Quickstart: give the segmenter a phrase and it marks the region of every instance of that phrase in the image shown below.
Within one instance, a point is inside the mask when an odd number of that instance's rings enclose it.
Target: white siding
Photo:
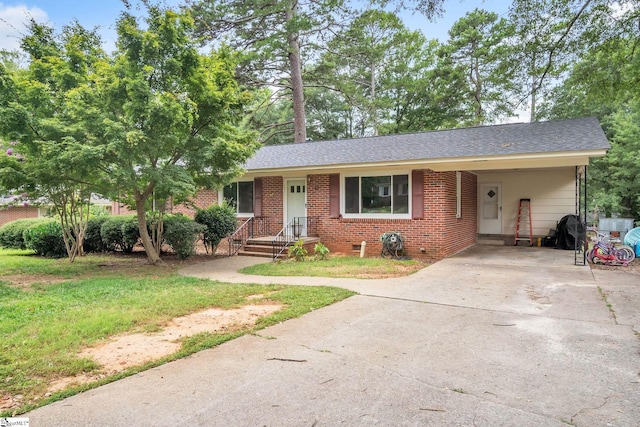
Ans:
[[[514,235],[515,231],[519,199],[524,198],[531,198],[531,211],[533,230],[533,236],[547,236],[550,229],[555,229],[558,221],[567,214],[575,214],[575,168],[558,168],[542,170],[530,171],[523,170],[499,172],[478,173],[478,184],[485,183],[502,183],[502,235]],[[526,222],[521,222],[520,235],[526,237],[528,233],[528,227]]]

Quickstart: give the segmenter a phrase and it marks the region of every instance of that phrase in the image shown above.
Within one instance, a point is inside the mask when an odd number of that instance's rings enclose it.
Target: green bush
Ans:
[[[0,227],[0,247],[7,249],[27,249],[25,243],[23,234],[25,230],[34,225],[49,221],[49,219],[39,218],[31,218],[27,219],[21,219],[10,222]]]
[[[86,254],[92,252],[96,253],[105,252],[108,248],[102,239],[101,232],[101,226],[111,217],[107,216],[95,216],[90,218],[87,225],[87,229],[85,233],[84,243],[83,247]]]
[[[67,256],[66,248],[64,242],[62,228],[58,221],[52,219],[45,222],[34,224],[24,231],[25,248],[32,250],[41,255],[52,258],[61,258]]]
[[[185,259],[192,255],[195,251],[196,244],[200,237],[207,227],[198,223],[183,215],[178,214],[167,217],[164,221],[164,240],[174,251],[180,259]]]
[[[330,251],[323,243],[319,242],[315,244],[314,249],[314,255],[318,258],[322,260],[326,259]]]
[[[214,205],[206,209],[198,209],[194,217],[196,222],[205,226],[202,239],[206,249],[214,253],[218,245],[222,239],[232,233],[237,227],[236,213],[235,208],[226,203],[219,205]]]
[[[104,245],[108,251],[120,251],[128,253],[132,252],[134,246],[139,242],[139,230],[136,216],[126,215],[124,216],[111,216],[101,225],[100,232]]]
[[[304,243],[302,239],[301,239],[294,244],[294,245],[289,247],[288,252],[288,257],[296,260],[294,261],[304,261],[306,256],[309,254],[306,248],[304,248]]]

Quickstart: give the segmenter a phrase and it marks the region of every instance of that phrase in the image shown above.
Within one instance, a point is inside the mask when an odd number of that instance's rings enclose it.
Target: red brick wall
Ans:
[[[283,211],[284,207],[283,192],[284,184],[282,176],[272,176],[263,178],[262,191],[262,216],[269,218],[268,223],[268,229],[270,234],[275,235],[283,228]]]
[[[334,252],[352,253],[355,246],[359,246],[362,241],[366,241],[366,252],[368,256],[377,256],[381,250],[380,236],[386,232],[398,232],[403,236],[406,250],[409,256],[436,260],[449,256],[475,243],[477,227],[477,188],[475,175],[466,172],[462,172],[462,216],[456,219],[456,172],[436,172],[424,170],[424,219],[419,220],[405,219],[387,219],[351,218],[329,219],[329,175],[310,175],[308,179],[308,217],[320,217],[318,231],[321,241]]]
[[[195,216],[196,208],[202,209],[207,208],[218,203],[218,190],[201,190],[197,195],[186,204],[176,205],[169,203],[168,212],[175,214],[180,213],[192,218]]]
[[[34,218],[39,218],[39,211],[37,207],[21,207],[13,206],[9,208],[4,208],[0,210],[0,227],[8,223],[19,219]]]
[[[218,190],[202,190],[192,199],[186,204],[174,205],[170,202],[167,203],[167,213],[181,213],[192,218],[194,217],[196,211],[195,207],[202,209],[218,203]],[[115,215],[132,215],[136,214],[136,210],[130,210],[125,206],[117,202],[113,202],[112,207],[112,213]]]

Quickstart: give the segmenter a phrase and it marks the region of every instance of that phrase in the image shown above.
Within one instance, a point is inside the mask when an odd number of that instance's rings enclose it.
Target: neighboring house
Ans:
[[[379,239],[384,232],[398,232],[403,236],[407,255],[438,259],[452,255],[476,243],[480,238],[501,239],[513,245],[519,199],[531,199],[533,238],[546,236],[566,214],[576,214],[585,186],[584,174],[590,158],[604,156],[610,145],[596,118],[590,118],[519,124],[510,124],[328,141],[318,141],[263,147],[245,164],[246,174],[217,194],[207,193],[208,200],[230,198],[237,205],[239,221],[250,218],[261,223],[264,234],[275,235],[293,220],[300,225],[296,232],[316,236],[334,252],[356,252],[365,240],[368,255],[379,254],[381,246]],[[529,237],[528,223],[524,223],[524,234]]]
[[[47,210],[36,206],[25,206],[21,205],[13,206],[8,206],[10,199],[7,197],[0,196],[0,227],[8,223],[19,219],[36,218],[43,217]]]
[[[21,204],[19,201],[15,206],[8,207],[9,202],[11,201],[11,197],[0,196],[0,227],[7,223],[20,219],[35,218],[41,218],[51,216],[52,206],[46,203],[39,202],[35,204]],[[98,196],[92,196],[92,203],[97,206],[101,206],[111,214],[111,201]]]

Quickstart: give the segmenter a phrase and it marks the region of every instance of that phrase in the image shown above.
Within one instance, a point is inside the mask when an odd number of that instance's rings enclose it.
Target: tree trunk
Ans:
[[[306,121],[301,64],[299,42],[297,32],[287,33],[287,39],[289,46],[289,59],[291,75],[291,84],[293,103],[294,129],[294,142],[303,142],[307,140],[306,127]],[[297,13],[297,2],[293,1],[287,12],[287,21],[293,20]]]
[[[149,263],[155,265],[160,264],[162,261],[154,246],[151,238],[148,232],[145,207],[146,197],[142,194],[136,191],[135,197],[136,201],[136,210],[139,229],[139,232]]]
[[[371,97],[371,115],[373,131],[373,136],[378,136],[378,116],[377,118],[378,112],[376,106],[376,89],[377,91],[376,82],[376,77],[375,66],[372,62],[370,65],[370,69],[371,77],[370,75]]]

